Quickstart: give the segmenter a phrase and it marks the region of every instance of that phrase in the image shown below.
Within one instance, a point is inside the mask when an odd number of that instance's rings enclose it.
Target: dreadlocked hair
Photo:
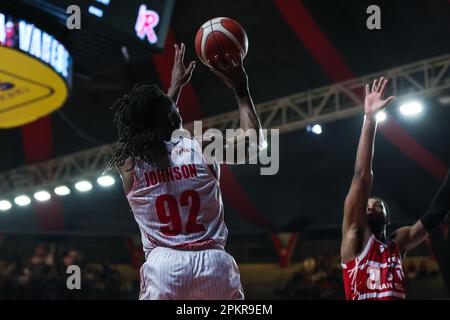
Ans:
[[[113,156],[108,163],[105,172],[108,172],[116,166],[123,166],[127,159],[131,158],[132,162],[132,166],[126,170],[131,170],[134,166],[137,157],[147,162],[162,168],[168,166],[168,154],[163,139],[163,132],[156,122],[156,108],[162,101],[164,94],[157,85],[135,85],[131,90],[129,94],[118,100],[111,108],[114,112],[114,117],[113,121],[117,126],[119,137],[118,141],[119,147],[115,152]]]

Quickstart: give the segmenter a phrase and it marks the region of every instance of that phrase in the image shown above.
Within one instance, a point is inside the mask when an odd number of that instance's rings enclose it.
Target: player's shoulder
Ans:
[[[116,168],[118,172],[122,175],[128,173],[133,169],[135,162],[131,157],[128,157],[124,162],[122,165],[117,165]]]
[[[405,252],[402,251],[398,241],[396,240],[395,236],[389,236],[387,242],[388,247],[396,253],[403,258],[405,257]]]
[[[397,241],[398,230],[397,230],[387,236],[387,239],[386,243],[391,247],[398,247],[398,239]]]

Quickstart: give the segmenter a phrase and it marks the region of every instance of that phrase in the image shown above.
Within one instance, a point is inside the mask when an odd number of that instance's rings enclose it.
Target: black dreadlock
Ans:
[[[117,126],[119,137],[118,143],[121,145],[108,163],[105,172],[109,172],[114,166],[122,166],[129,157],[132,161],[132,166],[127,170],[131,170],[135,163],[136,156],[147,162],[163,167],[167,165],[168,159],[167,151],[163,140],[165,132],[157,122],[156,116],[158,107],[163,103],[164,93],[155,85],[135,85],[129,94],[118,100],[111,108],[115,112],[113,121]]]

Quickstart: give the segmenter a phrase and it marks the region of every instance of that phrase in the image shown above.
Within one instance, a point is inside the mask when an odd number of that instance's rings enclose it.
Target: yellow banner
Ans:
[[[8,128],[20,126],[36,120],[49,114],[62,106],[68,97],[68,89],[64,79],[50,67],[41,61],[15,49],[0,46],[0,128]]]

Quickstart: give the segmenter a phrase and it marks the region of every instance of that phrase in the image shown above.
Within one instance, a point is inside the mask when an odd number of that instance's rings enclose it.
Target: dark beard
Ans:
[[[385,223],[383,219],[368,216],[368,222],[372,232],[374,234],[377,236],[384,236]]]

